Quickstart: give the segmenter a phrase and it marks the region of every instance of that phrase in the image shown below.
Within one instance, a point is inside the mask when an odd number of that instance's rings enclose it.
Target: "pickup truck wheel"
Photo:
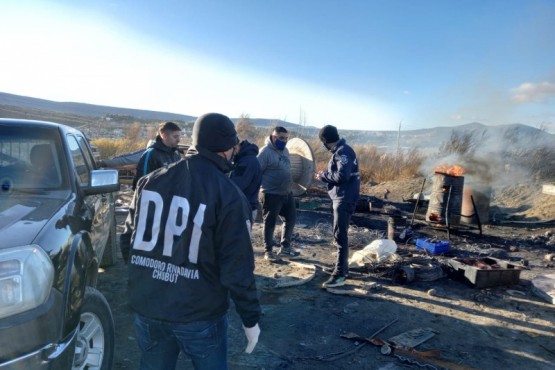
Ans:
[[[85,294],[83,306],[81,311],[80,320],[72,370],[107,370],[111,369],[114,355],[115,333],[113,318],[109,305],[104,296],[97,290],[91,287],[87,287]]]

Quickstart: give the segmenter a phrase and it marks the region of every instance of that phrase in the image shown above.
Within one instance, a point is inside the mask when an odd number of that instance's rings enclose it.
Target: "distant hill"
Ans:
[[[392,149],[398,146],[405,148],[436,149],[441,145],[449,141],[453,134],[461,137],[467,135],[472,136],[476,142],[483,146],[482,150],[498,151],[503,146],[513,145],[523,147],[555,146],[555,135],[546,132],[533,127],[522,124],[512,124],[489,126],[477,122],[456,126],[427,128],[429,129],[408,130],[399,132],[395,131],[343,131],[343,136],[352,144],[363,144],[368,143],[373,144],[380,148]]]
[[[433,150],[449,140],[454,132],[459,135],[473,135],[485,149],[494,149],[500,145],[536,146],[555,145],[555,135],[524,124],[513,124],[490,126],[475,122],[463,125],[451,127],[438,127],[416,130],[388,131],[344,130],[339,127],[341,135],[347,139],[350,144],[370,144],[387,151],[395,150],[398,146],[402,148],[416,148],[426,150]],[[0,92],[0,117],[49,120],[79,127],[89,127],[101,124],[151,123],[153,121],[164,121],[169,120],[191,124],[197,117],[173,113],[105,106],[71,102],[57,102]],[[286,127],[301,137],[316,137],[319,128],[311,126],[305,126],[285,121],[261,118],[249,118],[258,127],[269,127],[280,125]],[[231,118],[236,122],[240,118]]]
[[[173,113],[125,108],[70,102],[58,102],[0,92],[0,117],[49,120],[74,126],[78,126],[95,123],[100,119],[105,120],[107,118],[111,120],[137,122],[163,121],[193,122],[198,117]],[[297,124],[280,120],[257,118],[250,119],[258,127],[268,127],[279,125],[289,128],[302,127]],[[232,118],[235,123],[240,118]],[[312,126],[313,131],[318,129]]]
[[[64,102],[56,102],[48,100],[28,97],[4,93],[0,93],[0,105],[5,105],[9,106],[20,107],[64,113],[74,115],[98,117],[103,117],[107,115],[118,115],[135,117],[140,120],[175,120],[187,122],[195,119],[195,117],[173,113],[114,107],[88,104],[84,103]]]

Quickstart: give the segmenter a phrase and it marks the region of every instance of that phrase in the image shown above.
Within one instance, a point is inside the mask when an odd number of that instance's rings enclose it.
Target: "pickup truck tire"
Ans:
[[[108,303],[103,295],[97,290],[91,287],[87,287],[81,312],[79,328],[72,370],[85,370],[90,369],[111,370],[114,355],[113,351],[115,343],[115,331],[113,317]]]
[[[113,222],[110,228],[109,236],[105,246],[104,251],[100,265],[100,267],[106,267],[111,266],[115,264],[117,260],[117,254],[118,250],[117,243],[117,236],[116,223],[115,212],[113,212],[114,216]]]

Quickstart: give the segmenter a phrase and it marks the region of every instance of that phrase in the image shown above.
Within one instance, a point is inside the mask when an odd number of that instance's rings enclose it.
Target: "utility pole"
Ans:
[[[400,139],[401,129],[402,119],[399,123],[398,131],[397,144],[397,156],[401,155],[400,154]]]
[[[299,108],[299,125],[301,126],[299,136],[302,137],[304,136],[305,132],[306,118],[306,114],[301,105]]]

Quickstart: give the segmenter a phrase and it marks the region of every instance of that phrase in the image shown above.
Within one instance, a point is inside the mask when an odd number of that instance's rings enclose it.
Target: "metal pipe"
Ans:
[[[413,213],[410,225],[412,227],[413,225],[419,202],[421,196],[426,182],[426,176],[423,181],[421,189],[416,201],[415,207]]]

